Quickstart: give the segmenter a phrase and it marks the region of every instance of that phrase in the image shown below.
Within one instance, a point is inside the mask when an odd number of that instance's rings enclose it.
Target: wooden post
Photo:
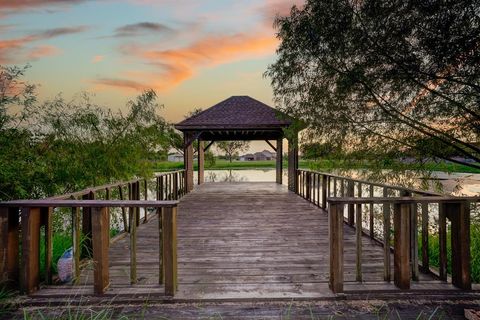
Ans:
[[[124,232],[127,232],[128,230],[128,221],[126,212],[126,208],[124,207],[121,208],[122,212],[122,217],[124,229]],[[123,191],[123,187],[124,186],[120,185],[118,187],[119,192],[119,196],[120,200],[124,200]]]
[[[173,175],[173,196],[174,200],[178,200],[179,197],[178,192],[178,174],[176,171]]]
[[[305,183],[306,191],[306,199],[309,201],[311,201],[311,172],[306,172],[306,179]]]
[[[321,207],[325,210],[327,207],[327,177],[326,175],[322,175],[322,203]]]
[[[91,212],[91,208],[85,207],[81,209],[83,213],[82,218],[82,230],[84,238],[84,244],[82,247],[81,257],[90,257],[92,250],[92,229]],[[82,196],[82,200],[95,200],[95,195],[92,191]]]
[[[144,184],[144,200],[147,201],[148,199],[148,184],[147,179],[145,179],[143,180]],[[146,207],[144,207],[144,219],[143,223],[147,223],[148,221],[148,208]]]
[[[193,188],[193,145],[191,140],[192,134],[184,132],[184,161],[185,177],[185,181],[186,191],[189,192],[194,189]]]
[[[451,237],[452,259],[452,284],[457,287],[464,290],[471,290],[471,280],[470,265],[471,261],[470,250],[470,203],[465,201],[464,202],[454,203],[447,203],[445,208],[447,215],[451,221]]]
[[[411,217],[410,227],[411,233],[410,231],[411,241],[410,239],[411,245],[411,251],[410,255],[411,259],[411,264],[412,280],[418,281],[419,277],[418,249],[418,206],[415,202],[411,206],[411,210],[410,219]]]
[[[159,244],[158,242],[159,248],[159,284],[163,284],[164,282],[164,265],[163,244],[163,233],[162,229],[163,223],[163,208],[157,208],[158,226],[158,234]]]
[[[74,275],[74,284],[80,284],[80,270],[81,248],[81,226],[80,207],[72,207],[72,227],[73,249],[73,253]],[[73,196],[72,199],[76,199]]]
[[[22,261],[21,284],[21,293],[30,294],[38,290],[39,286],[40,268],[39,258],[40,242],[40,231],[41,221],[40,208],[23,208],[21,217],[22,231]]]
[[[98,295],[104,294],[109,285],[109,258],[108,254],[109,240],[108,211],[104,206],[103,208],[92,208],[92,223],[93,230],[92,234],[93,250],[94,274],[94,293]]]
[[[373,239],[375,237],[374,222],[374,205],[372,202],[369,206],[369,231],[370,237]],[[369,193],[370,198],[373,198],[374,196],[374,186],[370,184]]]
[[[165,289],[165,294],[169,296],[174,296],[178,286],[177,277],[177,228],[176,223],[177,207],[168,207],[163,209],[163,219],[162,223],[163,239],[163,246]]]
[[[429,245],[428,241],[429,235],[429,224],[428,203],[422,203],[422,271],[426,273],[429,272]]]
[[[19,208],[10,208],[2,207],[0,210],[0,283],[5,283],[13,288],[18,284],[19,270]]]
[[[316,175],[317,185],[317,206],[320,207],[321,205],[321,198],[320,200],[321,192],[320,194],[321,186],[321,178],[320,174],[317,173]]]
[[[391,207],[390,203],[383,203],[383,239],[384,271],[384,280],[390,282],[391,280],[391,266],[390,237],[390,226],[391,216],[390,218]],[[383,197],[388,197],[388,188],[384,186],[383,191]]]
[[[199,185],[204,183],[204,170],[205,156],[204,145],[204,141],[203,141],[199,139],[198,142],[198,183]]]
[[[41,208],[41,215],[42,223],[45,227],[45,236],[44,240],[45,250],[44,254],[45,254],[44,258],[45,264],[45,280],[46,284],[52,284],[52,266],[53,244],[53,224],[52,226],[53,209],[55,208],[49,207],[47,208]]]
[[[163,176],[159,176],[161,177],[158,177],[159,181],[159,185],[158,196],[159,194],[158,200],[164,200],[164,181]]]
[[[358,203],[356,206],[355,228],[356,238],[356,281],[362,282],[362,239],[362,204]],[[358,198],[362,197],[362,183],[358,182]]]
[[[278,140],[277,138],[276,149],[276,183],[278,184],[282,184],[283,182],[283,138],[279,138]]]
[[[140,200],[140,182],[138,179],[135,183],[135,189],[134,200]],[[140,209],[141,208],[137,207],[133,209],[135,209],[136,217],[136,223],[137,227],[139,226],[140,222]]]
[[[329,231],[330,267],[329,288],[335,293],[342,293],[343,291],[344,261],[343,238],[343,217],[344,205],[335,203],[330,205],[328,210],[329,224]]]
[[[349,204],[347,205],[348,219],[348,224],[353,227],[354,223],[355,214],[354,209],[354,204]],[[354,197],[354,183],[352,180],[348,180],[347,185],[347,197]]]
[[[410,289],[410,218],[411,203],[396,203],[394,206],[394,284],[400,289]]]
[[[337,178],[333,178],[333,197],[337,197]]]
[[[439,218],[438,222],[439,226],[439,278],[444,281],[447,281],[447,235],[446,212],[446,204],[442,203],[439,206]]]
[[[137,244],[136,242],[137,238],[137,219],[136,208],[130,208],[130,264],[130,280],[131,284],[137,284],[137,260],[136,256]]]
[[[292,191],[298,193],[298,183],[297,179],[298,161],[298,137],[297,135],[292,139],[288,139],[288,188]]]

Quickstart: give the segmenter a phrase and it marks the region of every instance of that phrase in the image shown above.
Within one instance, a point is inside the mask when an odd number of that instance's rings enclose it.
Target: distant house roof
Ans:
[[[290,125],[292,121],[277,110],[259,101],[248,96],[233,96],[209,108],[198,114],[186,119],[175,125],[176,129],[183,130],[220,129],[266,129],[270,128],[274,129],[286,127]]]

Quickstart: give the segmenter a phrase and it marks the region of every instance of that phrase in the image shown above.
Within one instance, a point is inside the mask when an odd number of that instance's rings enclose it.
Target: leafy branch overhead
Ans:
[[[445,1],[416,2],[395,0],[385,1],[319,1],[307,0],[304,8],[293,7],[289,16],[277,18],[275,23],[281,43],[277,51],[278,57],[266,73],[271,79],[276,101],[284,112],[305,122],[309,127],[307,134],[309,140],[330,141],[345,151],[362,151],[375,152],[378,159],[387,154],[401,156],[411,154],[420,160],[426,157],[441,158],[479,169],[480,155],[480,63],[480,19],[477,2],[471,1]]]

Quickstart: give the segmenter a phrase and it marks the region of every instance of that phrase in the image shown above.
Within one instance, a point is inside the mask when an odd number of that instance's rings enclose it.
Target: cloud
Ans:
[[[61,50],[56,47],[48,45],[41,45],[34,48],[28,53],[27,57],[29,61],[37,60],[44,57],[53,56],[60,54]]]
[[[233,35],[207,36],[183,48],[164,50],[153,50],[148,47],[140,47],[136,45],[122,46],[121,51],[124,55],[135,57],[155,69],[153,73],[136,74],[130,73],[129,77],[117,78],[103,78],[92,81],[97,85],[140,90],[148,88],[153,88],[159,91],[165,91],[174,87],[194,76],[201,67],[212,67],[221,64],[240,60],[257,58],[273,54],[278,43],[272,35],[254,35],[239,33]]]
[[[104,56],[102,55],[95,55],[92,59],[92,63],[98,63],[104,60]]]
[[[34,42],[45,40],[69,34],[73,34],[77,33],[82,32],[89,28],[86,26],[75,26],[77,27],[57,28],[49,29],[22,37],[13,39],[1,40],[0,38],[0,63],[6,64],[25,59],[30,59],[30,53],[26,53],[24,52],[29,51],[27,47],[30,44]],[[45,44],[43,47],[45,51]]]
[[[0,0],[0,12],[7,13],[15,13],[21,11],[25,11],[44,7],[48,8],[62,6],[68,6],[73,4],[77,4],[88,1],[90,0]]]
[[[141,23],[130,24],[120,27],[115,30],[114,37],[128,37],[142,35],[148,33],[172,33],[174,30],[167,26],[163,24],[156,23],[150,22],[139,22]]]

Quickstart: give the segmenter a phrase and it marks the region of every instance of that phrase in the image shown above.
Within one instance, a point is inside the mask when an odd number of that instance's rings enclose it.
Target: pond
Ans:
[[[434,172],[431,179],[431,182],[438,182],[443,188],[442,193],[450,194],[460,196],[476,196],[480,195],[480,174],[462,173],[456,173]],[[261,182],[263,181],[274,182],[276,173],[275,169],[244,169],[240,170],[205,170],[205,182]],[[283,184],[287,185],[287,170],[283,170]],[[197,178],[197,174],[195,171],[194,176],[195,182]],[[353,172],[353,177],[358,175],[354,172]]]

